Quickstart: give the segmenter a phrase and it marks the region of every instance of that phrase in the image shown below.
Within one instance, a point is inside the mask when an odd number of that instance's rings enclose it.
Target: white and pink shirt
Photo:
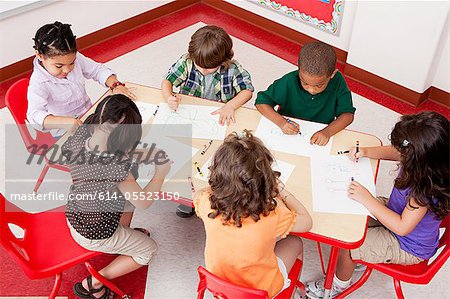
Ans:
[[[30,123],[42,126],[45,118],[50,115],[78,117],[85,113],[91,107],[92,103],[86,92],[85,85],[85,79],[93,79],[105,87],[107,87],[105,83],[108,77],[116,73],[102,64],[94,61],[77,52],[74,69],[68,74],[66,78],[57,78],[48,73],[43,66],[39,63],[36,57],[33,62],[34,68],[30,80],[30,84],[28,88],[28,105],[27,118]]]

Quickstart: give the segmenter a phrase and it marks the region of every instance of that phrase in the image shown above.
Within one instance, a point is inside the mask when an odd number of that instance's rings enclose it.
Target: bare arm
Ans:
[[[292,232],[305,232],[309,231],[312,227],[312,219],[310,215],[306,209],[299,200],[295,198],[296,197],[289,192],[285,190],[280,192],[280,196],[282,197],[285,204],[291,211],[295,211],[296,215],[296,222],[293,228],[292,227]]]
[[[61,116],[50,115],[46,116],[43,123],[43,127],[46,129],[61,129],[59,128],[66,129],[75,128],[81,125],[82,121],[79,119],[74,117],[62,116]]]
[[[146,209],[152,205],[154,197],[154,192],[160,192],[162,186],[164,182],[165,177],[170,169],[170,163],[165,163],[165,164],[157,166],[155,173],[153,177],[144,188],[141,188],[131,173],[129,173],[127,178],[122,182],[118,186],[119,189],[132,204],[136,207],[140,209]]]
[[[314,133],[310,140],[310,144],[316,144],[322,146],[326,145],[329,142],[330,138],[353,122],[354,116],[352,113],[343,113],[326,127],[318,132]]]
[[[407,204],[401,215],[398,214],[382,204],[374,198],[366,188],[354,180],[350,186],[349,191],[349,197],[361,203],[385,226],[390,230],[400,236],[404,236],[410,233],[424,217],[427,211],[427,207],[420,207],[413,198],[410,202],[412,206],[418,208],[412,208]]]
[[[181,98],[179,94],[175,95],[173,92],[173,87],[172,83],[168,80],[164,78],[161,84],[162,92],[164,100],[168,103],[169,107],[173,110],[176,111],[181,101]]]
[[[164,78],[161,84],[162,91],[163,97],[166,101],[167,103],[167,99],[173,94],[173,87],[172,83],[168,80]]]
[[[232,99],[229,101],[228,101],[226,105],[228,105],[232,107],[235,110],[239,108],[249,101],[251,98],[253,94],[253,92],[249,90],[242,90]]]
[[[344,129],[353,122],[354,118],[354,114],[352,113],[343,113],[340,115],[326,127],[323,129],[330,138],[339,132]]]
[[[401,157],[399,152],[391,145],[386,146],[368,147],[360,147],[358,153],[356,151],[356,147],[352,147],[348,155],[351,160],[354,161],[358,158],[363,157],[374,159],[378,159],[394,161],[400,161]]]

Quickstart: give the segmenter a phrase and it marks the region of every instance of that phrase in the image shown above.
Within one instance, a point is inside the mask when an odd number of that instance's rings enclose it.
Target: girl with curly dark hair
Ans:
[[[219,277],[238,285],[266,290],[271,298],[290,285],[290,281],[287,276],[297,257],[302,258],[302,240],[288,233],[293,232],[306,232],[312,227],[312,220],[304,206],[280,185],[279,177],[280,173],[272,170],[273,156],[258,138],[254,137],[248,130],[240,134],[230,134],[214,155],[210,168],[209,188],[200,192],[194,201],[197,214],[204,222],[206,233],[205,261],[207,269]]]
[[[450,182],[449,161],[449,133],[450,125],[448,119],[435,112],[423,112],[416,114],[402,116],[400,121],[394,127],[390,137],[392,145],[388,146],[361,148],[357,152],[356,147],[350,150],[349,156],[352,161],[362,157],[399,161],[399,174],[395,181],[389,200],[382,202],[376,198],[363,186],[356,181],[352,182],[349,188],[349,197],[363,204],[379,221],[374,225],[369,224],[365,241],[360,248],[353,250],[341,250],[332,290],[333,297],[349,286],[355,266],[352,260],[360,260],[372,263],[390,263],[406,265],[415,264],[431,258],[437,251],[439,240],[439,229],[441,222],[449,213],[449,186]],[[323,280],[307,284],[307,294],[309,298],[323,298]]]

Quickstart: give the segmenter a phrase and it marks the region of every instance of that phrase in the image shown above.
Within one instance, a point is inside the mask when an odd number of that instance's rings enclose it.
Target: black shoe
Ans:
[[[181,204],[177,207],[176,211],[176,215],[182,218],[188,218],[194,215],[195,213],[195,212],[194,208],[184,205]]]

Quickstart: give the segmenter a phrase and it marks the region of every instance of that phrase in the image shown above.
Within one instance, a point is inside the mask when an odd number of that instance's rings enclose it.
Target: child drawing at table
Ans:
[[[312,226],[311,217],[300,201],[280,185],[279,177],[280,173],[272,170],[273,156],[260,140],[246,130],[241,134],[230,134],[214,155],[210,168],[209,188],[199,192],[194,200],[196,214],[203,220],[206,233],[205,262],[207,270],[236,285],[267,290],[271,299],[290,285],[288,274],[297,258],[302,258],[303,252],[302,240],[289,232],[307,232]]]
[[[363,186],[354,180],[348,189],[349,197],[363,204],[379,221],[374,224],[370,224],[364,242],[361,247],[353,250],[341,250],[331,293],[333,297],[339,294],[350,285],[355,266],[353,260],[359,260],[371,263],[389,263],[405,265],[416,264],[429,259],[436,253],[439,241],[439,229],[441,220],[447,216],[450,210],[449,173],[449,133],[450,125],[448,120],[443,116],[434,112],[423,112],[413,115],[404,115],[394,128],[390,136],[391,146],[386,146],[362,148],[358,151],[353,147],[349,154],[349,158],[354,161],[361,157],[399,161],[399,174],[394,183],[394,187],[387,202],[376,198]],[[322,298],[324,294],[324,279],[307,284],[307,297],[312,298]]]
[[[162,88],[163,96],[172,110],[177,110],[181,97],[173,92],[173,87],[179,87],[179,93],[208,99],[225,103],[225,106],[212,113],[220,115],[219,123],[223,125],[231,122],[235,122],[235,110],[242,106],[251,99],[254,88],[252,84],[250,75],[237,61],[233,59],[234,54],[232,49],[233,45],[231,38],[225,30],[217,26],[209,25],[201,28],[194,33],[191,38],[188,49],[188,53],[183,55],[179,60],[172,65],[162,83]]]
[[[98,105],[94,114],[90,115],[86,120],[62,146],[62,152],[68,161],[73,183],[70,189],[66,213],[69,228],[73,238],[79,245],[89,250],[120,255],[103,269],[98,272],[109,280],[124,275],[150,263],[157,250],[156,243],[145,229],[132,229],[120,223],[120,219],[124,211],[127,202],[140,209],[146,209],[153,203],[151,195],[159,192],[170,167],[169,160],[157,162],[154,175],[145,187],[141,188],[137,182],[137,170],[131,156],[142,135],[141,116],[137,107],[133,101],[124,95],[114,95],[105,97]],[[81,298],[109,298],[113,296],[112,291],[91,276],[74,285],[74,293]]]
[[[37,32],[34,39],[35,58],[33,62],[33,71],[28,89],[28,105],[27,118],[30,123],[36,124],[45,129],[54,129],[67,128],[67,126],[79,126],[82,122],[79,118],[93,105],[86,92],[85,85],[85,79],[93,79],[102,85],[111,89],[114,94],[123,94],[135,100],[135,95],[118,80],[115,73],[103,65],[92,60],[79,53],[77,49],[76,38],[71,29],[69,24],[63,24],[59,22],[43,25]]]
[[[314,133],[310,139],[310,144],[326,145],[331,137],[344,129],[353,122],[355,110],[352,103],[352,96],[343,76],[336,67],[336,53],[332,47],[322,42],[312,42],[303,46],[300,52],[298,60],[298,70],[293,71],[276,80],[265,90],[258,93],[255,104],[259,112],[279,127],[286,134],[298,134],[301,130],[300,125],[288,118],[291,117],[327,124],[325,128]],[[279,106],[278,111],[274,110],[275,106]]]

